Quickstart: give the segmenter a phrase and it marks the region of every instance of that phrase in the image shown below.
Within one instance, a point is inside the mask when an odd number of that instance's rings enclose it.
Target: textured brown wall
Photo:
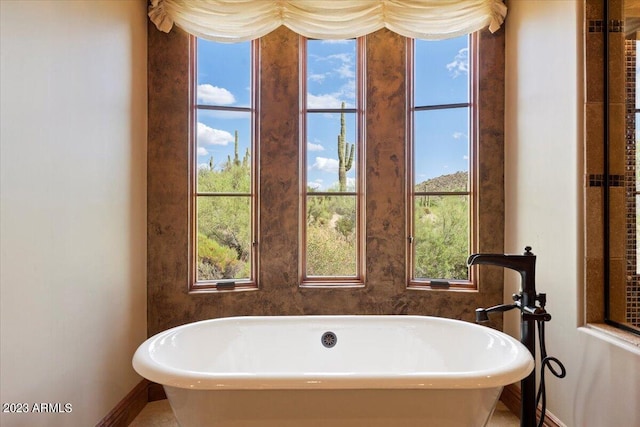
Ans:
[[[405,174],[406,106],[405,69],[406,39],[384,29],[367,36],[366,173],[366,286],[361,288],[324,289],[299,287],[298,260],[299,176],[299,66],[298,62],[299,36],[282,27],[260,41],[260,64],[278,78],[270,80],[261,79],[259,160],[260,166],[259,291],[188,294],[188,237],[189,167],[188,161],[189,111],[189,36],[175,28],[167,35],[149,25],[148,251],[148,331],[150,335],[176,325],[209,318],[242,315],[350,314],[419,314],[473,320],[475,307],[502,303],[502,269],[481,266],[479,291],[434,291],[406,289],[406,189]],[[476,232],[480,237],[480,252],[503,252],[504,208],[503,181],[504,29],[494,35],[483,31],[481,45],[483,60],[479,67],[487,83],[479,89],[480,123],[479,226]],[[492,325],[502,327],[499,317]],[[379,171],[394,171],[383,175]]]

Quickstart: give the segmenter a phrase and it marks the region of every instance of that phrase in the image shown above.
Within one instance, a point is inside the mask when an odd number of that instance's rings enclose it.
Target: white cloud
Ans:
[[[307,142],[307,150],[310,151],[324,151],[324,147],[320,144],[310,143],[312,142]]]
[[[200,156],[205,156],[209,154],[208,150],[206,148],[202,147],[198,147],[197,150],[197,155]]]
[[[332,54],[327,56],[326,59],[336,59],[344,63],[352,63],[353,61],[353,55],[348,53],[340,53],[336,54]]]
[[[208,170],[210,166],[209,165],[208,163],[202,163],[198,164],[198,169],[201,170]]]
[[[452,136],[453,136],[454,139],[460,139],[466,137],[466,134],[458,131],[459,132],[454,132]]]
[[[321,56],[313,55],[314,60],[320,62],[328,61],[331,65],[331,70],[322,74],[318,73],[310,73],[307,80],[318,83],[326,83],[326,79],[331,79],[333,84],[338,84],[339,80],[343,84],[332,93],[316,94],[307,93],[308,108],[341,108],[341,101],[351,101],[351,105],[355,104],[355,86],[354,55],[349,53],[338,53],[326,56]]]
[[[198,121],[197,126],[197,140],[199,145],[226,145],[230,142],[234,142],[234,136],[226,131],[212,128]]]
[[[241,113],[234,111],[212,110],[198,110],[198,118],[207,118],[229,120],[249,120],[250,114],[245,112]],[[248,107],[245,105],[240,105],[236,104],[235,107]]]
[[[464,155],[463,158],[464,160],[468,160],[469,159],[468,155]]]
[[[311,57],[316,61],[321,62],[328,61],[332,64],[338,63],[333,67],[332,71],[324,74],[314,74],[315,78],[319,78],[321,76],[326,77],[332,75],[336,75],[342,79],[355,79],[355,72],[353,67],[355,58],[353,53],[339,53],[326,56],[311,55]]]
[[[356,186],[356,182],[355,178],[349,177],[347,177],[346,187],[346,191],[355,191]],[[334,181],[331,187],[332,188],[338,188],[339,184],[339,181]]]
[[[459,50],[455,57],[453,61],[447,64],[446,67],[454,78],[464,74],[468,74],[469,67],[468,54],[468,48],[464,48]]]
[[[307,104],[308,108],[314,109],[331,108],[341,108],[342,100],[339,98],[341,94],[340,93],[326,94],[314,95],[308,92],[307,97]]]
[[[331,109],[336,108],[340,109],[343,101],[345,104],[346,108],[353,108],[355,101],[355,80],[350,80],[343,84],[336,92],[315,95],[309,92],[307,94],[307,102],[308,108],[316,108],[320,109],[325,108]]]
[[[308,75],[308,80],[314,82],[318,83],[322,83],[324,81],[327,76],[326,74],[322,73],[314,73],[316,74],[312,74]]]
[[[318,60],[326,60],[330,61],[335,60],[340,63],[337,67],[333,69],[333,73],[337,74],[338,77],[345,79],[351,79],[355,78],[355,72],[353,68],[354,58],[353,54],[345,53],[341,53],[337,54],[333,54],[326,57],[319,57]]]
[[[342,78],[351,79],[355,78],[355,72],[350,64],[344,63],[339,67],[334,70],[338,75],[338,76]]]
[[[355,104],[355,100],[356,92],[355,94],[356,86],[355,80],[352,79],[348,81],[340,88],[340,92],[345,99],[349,99],[354,101]]]
[[[327,158],[321,157],[316,157],[314,163],[311,167],[311,169],[334,173],[338,172],[339,164],[338,160],[334,159]]]
[[[322,44],[345,44],[349,43],[350,40],[348,39],[342,39],[334,40],[326,39],[321,41]]]
[[[197,98],[198,102],[217,105],[230,105],[236,102],[236,100],[234,96],[231,92],[224,88],[217,87],[210,84],[200,84],[197,88]]]
[[[320,190],[321,189],[323,184],[323,180],[321,179],[317,179],[313,181],[307,183],[307,186],[312,188],[316,190]]]

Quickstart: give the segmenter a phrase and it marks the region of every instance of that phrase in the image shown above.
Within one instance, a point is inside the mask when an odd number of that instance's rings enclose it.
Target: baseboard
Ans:
[[[98,427],[127,427],[141,411],[148,402],[149,394],[149,381],[145,379],[140,382],[95,426]]]
[[[514,414],[520,417],[520,413],[521,397],[520,389],[515,385],[511,384],[504,387],[500,399],[509,410]]]
[[[505,386],[501,395],[500,399],[508,409],[519,417],[520,415],[521,393],[520,389],[514,384]],[[543,427],[567,427],[560,420],[547,410],[545,415],[545,419],[543,423]],[[537,419],[539,420],[541,413],[541,406],[538,406],[536,411]]]
[[[166,394],[162,385],[154,382],[149,382],[148,393],[148,401],[150,402],[167,399]]]

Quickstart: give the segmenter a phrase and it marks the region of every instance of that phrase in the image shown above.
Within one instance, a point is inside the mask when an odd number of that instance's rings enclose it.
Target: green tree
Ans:
[[[202,280],[214,280],[230,278],[235,278],[242,270],[244,266],[242,262],[236,258],[236,253],[233,249],[222,246],[215,240],[208,237],[202,233],[198,233],[198,277]]]
[[[329,202],[326,200],[329,198],[322,196],[316,196],[314,197],[307,197],[307,222],[311,225],[327,225],[331,219],[332,215],[329,210],[330,210]],[[309,188],[307,192],[311,193],[316,190]]]
[[[311,276],[352,276],[356,273],[355,244],[355,239],[346,239],[336,230],[330,226],[314,224],[310,224],[307,228],[307,250],[306,254],[307,270],[307,274]]]
[[[251,257],[251,207],[250,196],[199,196],[197,206],[198,256],[199,280],[213,280],[225,278],[245,278],[249,276]],[[238,134],[236,130],[234,157],[216,169],[211,158],[208,167],[198,171],[198,191],[208,193],[251,193],[251,175],[249,150],[241,161],[238,156]]]
[[[468,278],[468,270],[466,264],[466,259],[468,255],[469,227],[468,202],[466,196],[436,196],[431,198],[428,209],[416,205],[415,230],[415,258],[416,262],[415,271],[416,276],[425,278],[464,279]]]

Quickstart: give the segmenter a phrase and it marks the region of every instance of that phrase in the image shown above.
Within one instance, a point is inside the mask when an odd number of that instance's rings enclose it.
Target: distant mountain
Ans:
[[[459,171],[455,173],[440,176],[418,183],[415,188],[416,191],[435,192],[462,191],[466,191],[468,188],[468,172]]]

